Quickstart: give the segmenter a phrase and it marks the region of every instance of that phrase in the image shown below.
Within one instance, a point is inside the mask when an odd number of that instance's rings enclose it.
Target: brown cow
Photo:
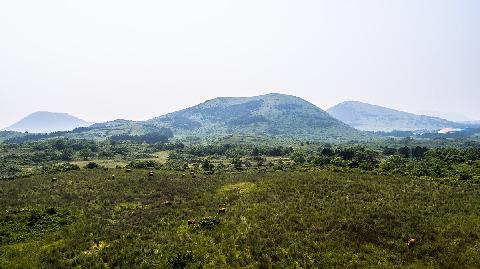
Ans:
[[[417,239],[415,238],[410,238],[407,243],[408,248],[412,248],[416,245],[417,241]]]
[[[164,202],[165,207],[166,206],[170,206],[174,204],[173,203],[172,201],[168,201],[168,200]]]
[[[218,212],[219,213],[223,214],[224,213],[226,212],[226,208],[224,207],[223,207],[219,209]]]
[[[196,223],[196,221],[191,219],[190,218],[187,222],[187,223],[190,227],[190,225],[195,225]]]

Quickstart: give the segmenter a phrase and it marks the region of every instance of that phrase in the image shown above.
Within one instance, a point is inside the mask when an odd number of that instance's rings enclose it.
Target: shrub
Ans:
[[[153,160],[145,160],[143,161],[137,160],[131,162],[126,166],[127,168],[138,169],[158,168],[162,167],[161,166],[159,163]]]
[[[172,255],[168,258],[167,265],[168,268],[187,268],[188,264],[195,262],[195,258],[192,252],[190,251],[187,251],[183,252],[178,252]]]
[[[459,175],[459,180],[472,180],[473,176],[471,174],[464,172]]]
[[[321,156],[317,156],[312,159],[312,163],[317,166],[321,166],[330,164],[332,162],[332,158],[328,157]]]
[[[99,167],[99,165],[97,163],[93,162],[89,162],[86,166],[85,164],[85,168],[88,169],[94,169]]]
[[[1,163],[0,164],[0,178],[6,179],[11,178],[12,178],[20,174],[22,170],[18,167],[13,165],[8,165]]]
[[[69,163],[62,163],[60,164],[46,165],[41,168],[44,173],[50,173],[65,172],[69,171],[80,170],[80,168],[78,165]]]
[[[199,221],[198,226],[199,228],[204,229],[211,230],[215,228],[215,226],[219,225],[220,224],[220,220],[218,218],[214,217],[205,217]]]

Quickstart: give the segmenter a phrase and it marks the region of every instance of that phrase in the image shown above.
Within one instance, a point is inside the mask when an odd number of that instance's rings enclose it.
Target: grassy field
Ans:
[[[196,175],[195,179],[188,173],[157,170],[152,178],[145,169],[127,172],[123,169],[83,169],[52,175],[42,175],[0,182],[0,268],[60,268],[71,267],[94,268],[268,268],[272,267],[289,268],[394,268],[479,268],[480,261],[480,186],[471,182],[447,182],[399,177],[388,177],[359,172],[336,172],[320,170],[260,173],[252,171],[235,174]],[[417,244],[410,249],[406,243],[411,238],[416,238]],[[166,200],[174,202],[171,206],[163,204]],[[188,225],[187,220],[195,220],[195,225]],[[221,207],[227,208],[224,214],[219,212]]]

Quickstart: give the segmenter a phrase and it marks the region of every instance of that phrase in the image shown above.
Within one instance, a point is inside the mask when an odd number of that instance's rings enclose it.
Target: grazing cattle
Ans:
[[[166,206],[170,206],[174,204],[173,203],[172,201],[168,201],[168,200],[164,202],[165,207]]]
[[[417,242],[416,238],[410,238],[407,243],[407,245],[410,249],[411,248],[415,246]]]
[[[56,182],[57,181],[57,177],[56,179],[55,177],[51,179],[52,182]]]
[[[115,175],[112,175],[111,178],[114,179],[115,179]]]
[[[195,220],[191,220],[191,219],[187,221],[187,223],[190,227],[190,225],[195,225],[196,223],[196,221]]]
[[[224,207],[221,208],[217,211],[222,214],[226,212],[226,208]]]
[[[130,169],[126,169],[126,172],[132,172],[132,170]]]
[[[155,175],[154,174],[153,171],[150,171],[148,175],[149,176],[151,177]]]

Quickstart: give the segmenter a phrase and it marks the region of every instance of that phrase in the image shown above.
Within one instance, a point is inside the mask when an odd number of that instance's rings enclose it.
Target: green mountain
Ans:
[[[328,141],[359,139],[366,138],[365,134],[343,123],[316,106],[300,98],[288,95],[272,93],[265,95],[250,97],[222,97],[207,101],[198,105],[145,121],[118,120],[102,123],[97,123],[87,127],[80,127],[70,131],[52,133],[47,135],[5,134],[3,140],[13,137],[19,137],[14,141],[24,141],[44,139],[59,137],[102,140],[109,137],[121,135],[142,135],[166,132],[166,128],[171,129],[176,138],[196,137],[203,138],[224,138],[228,136],[277,138],[282,139],[320,139]]]
[[[176,136],[195,136],[212,137],[224,135],[262,135],[289,138],[332,139],[349,139],[362,136],[362,134],[331,116],[316,106],[298,97],[281,94],[274,93],[265,95],[250,97],[222,97],[213,99],[192,107],[149,120],[148,123],[158,127],[166,127],[171,128]]]
[[[391,131],[395,130],[404,131],[427,130],[436,130],[444,128],[462,128],[466,125],[435,117],[414,114],[356,101],[346,101],[348,102],[343,102],[327,110],[330,115],[357,129],[367,131]]]
[[[25,132],[34,133],[49,133],[59,131],[67,131],[72,130],[78,127],[84,127],[90,125],[90,123],[66,113],[59,113],[40,111],[31,114],[5,129],[9,131]]]

